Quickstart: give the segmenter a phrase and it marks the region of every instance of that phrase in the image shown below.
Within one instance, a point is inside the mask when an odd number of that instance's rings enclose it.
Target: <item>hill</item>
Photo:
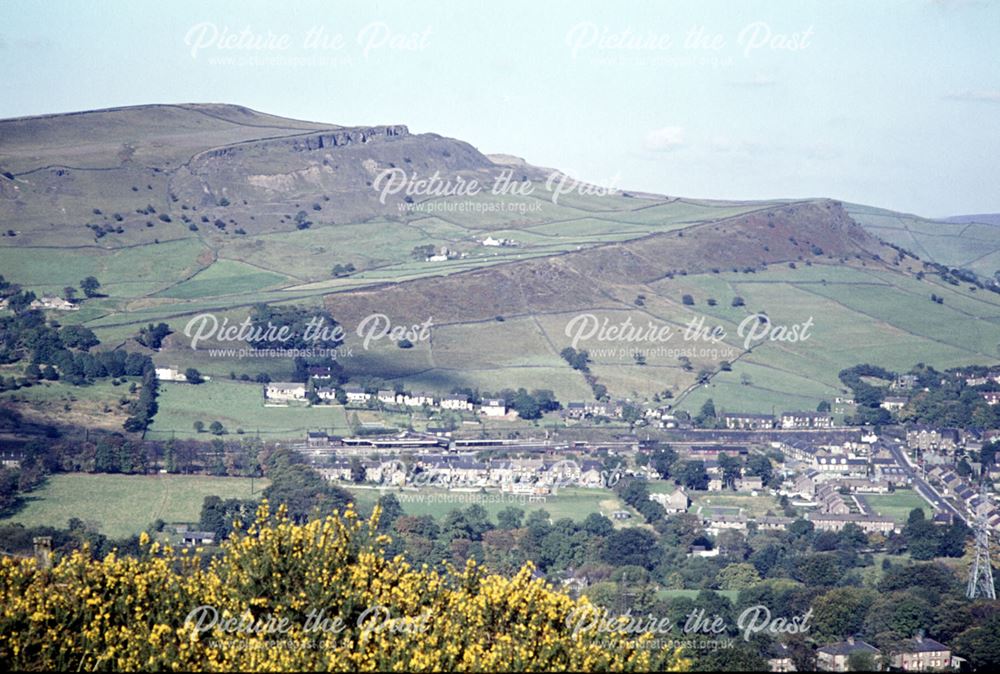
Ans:
[[[60,322],[86,324],[106,344],[139,348],[133,337],[146,323],[164,321],[175,331],[153,357],[159,365],[196,368],[217,379],[234,375],[290,377],[292,365],[284,358],[222,358],[191,349],[182,331],[190,317],[206,311],[239,322],[257,301],[324,306],[351,330],[369,313],[385,314],[397,325],[433,321],[432,338],[405,349],[386,339],[366,348],[353,332],[344,366],[353,378],[446,392],[457,386],[494,390],[506,387],[552,388],[562,401],[590,398],[595,379],[616,397],[650,400],[667,390],[689,409],[711,396],[724,409],[812,408],[841,391],[838,370],[865,360],[903,369],[922,361],[941,368],[997,361],[1000,294],[949,282],[924,262],[967,268],[987,279],[1000,267],[1000,229],[988,224],[943,222],[866,206],[823,200],[751,202],[698,200],[635,192],[602,190],[508,155],[484,155],[467,143],[435,134],[413,134],[399,124],[352,127],[284,119],[233,105],[150,105],[0,121],[0,265],[6,278],[40,294],[59,294],[90,274],[101,280],[103,296],[84,300],[79,311],[60,313]],[[591,351],[591,380],[569,366],[558,354],[573,342],[566,326],[582,313],[602,321],[671,327],[677,336],[669,343],[580,340],[575,345]],[[779,325],[813,324],[809,340],[746,343],[739,326],[759,311]],[[379,176],[388,170],[454,187],[477,182],[485,189],[382,193]],[[180,420],[162,432],[191,431],[184,395],[161,400],[160,421]],[[718,344],[687,343],[680,335],[693,319],[727,334]],[[206,392],[204,400],[254,398],[260,391],[226,391]],[[301,428],[287,421],[275,422],[274,433],[300,434]],[[233,424],[246,423],[246,409],[233,410]],[[490,189],[505,180],[518,190]]]
[[[1000,214],[994,213],[989,214],[984,214],[962,215],[946,217],[942,219],[947,222],[966,223],[983,223],[993,225],[1000,225]]]

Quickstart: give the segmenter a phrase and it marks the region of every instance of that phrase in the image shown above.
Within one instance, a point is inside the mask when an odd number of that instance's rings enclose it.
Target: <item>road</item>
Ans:
[[[894,443],[885,443],[882,447],[887,448],[898,464],[904,471],[910,479],[913,487],[921,496],[931,504],[935,512],[943,511],[962,521],[966,521],[966,516],[953,506],[922,478],[916,467],[911,464],[902,447]]]

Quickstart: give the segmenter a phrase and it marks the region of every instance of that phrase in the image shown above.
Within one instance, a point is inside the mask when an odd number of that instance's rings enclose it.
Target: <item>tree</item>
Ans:
[[[704,461],[696,460],[683,462],[675,477],[682,485],[691,490],[705,490],[708,488],[709,478]]]
[[[766,456],[759,454],[754,454],[747,459],[746,466],[746,475],[760,477],[764,485],[769,485],[774,477],[773,468],[770,459]]]
[[[653,534],[646,530],[634,527],[618,530],[606,537],[601,554],[603,561],[614,566],[638,566],[648,569],[653,568],[655,561],[656,539]]]
[[[198,370],[194,368],[187,368],[185,371],[185,378],[188,383],[196,385],[200,384],[204,382],[204,378]]]
[[[63,295],[65,300],[69,302],[74,302],[76,298],[77,291],[75,287],[70,286],[66,286],[63,290]]]
[[[941,530],[931,522],[926,519],[922,508],[916,508],[910,511],[907,523],[903,530],[903,536],[906,540],[912,559],[924,561],[930,560],[937,556],[942,541]]]
[[[605,537],[611,534],[614,530],[613,523],[606,517],[598,513],[590,513],[584,520],[581,526],[582,529],[593,536]]]
[[[59,333],[59,337],[65,347],[86,351],[100,343],[94,332],[90,329],[81,325],[71,325],[60,328]]]
[[[509,506],[497,513],[497,521],[501,529],[516,529],[520,528],[525,512],[521,509],[513,506]]]
[[[203,433],[205,426],[204,422],[200,420],[196,420],[193,424],[193,428],[196,433]]]
[[[719,467],[722,471],[722,478],[723,484],[727,487],[735,489],[735,481],[741,476],[742,470],[742,465],[738,458],[725,454],[720,454],[718,461]]]
[[[161,322],[155,325],[151,323],[141,329],[137,335],[136,340],[141,344],[149,348],[158,350],[161,346],[163,340],[171,331],[169,327],[166,323]]]
[[[974,625],[960,634],[955,643],[955,649],[959,655],[968,659],[974,670],[983,671],[996,668],[1000,663],[1000,613],[995,613],[979,625]]]
[[[854,651],[848,657],[848,671],[857,672],[871,672],[878,670],[876,659],[873,653]]]
[[[714,428],[717,423],[717,415],[713,400],[709,397],[703,404],[698,415],[694,419],[695,424],[702,428]]]
[[[225,433],[225,429],[223,425],[220,421],[216,420],[211,423],[209,427],[209,431],[214,435],[221,435]]]
[[[93,276],[88,276],[81,281],[80,286],[87,298],[90,298],[98,296],[98,291],[102,284]]]
[[[862,588],[847,587],[833,589],[816,598],[812,605],[814,613],[813,624],[817,639],[829,641],[840,641],[859,633],[863,630],[865,617],[877,596],[872,590]]]
[[[756,569],[752,564],[747,563],[729,564],[718,573],[718,580],[720,589],[727,590],[742,590],[747,589],[760,582],[760,576]]]
[[[650,457],[649,465],[660,475],[661,479],[668,479],[671,475],[671,471],[678,457],[676,452],[668,446],[664,446],[655,450]]]
[[[350,462],[350,477],[352,482],[356,483],[360,483],[364,481],[366,477],[366,470],[359,458],[353,457]]]
[[[683,304],[687,306],[693,306],[695,303],[693,296],[689,294],[684,294],[682,298]]]

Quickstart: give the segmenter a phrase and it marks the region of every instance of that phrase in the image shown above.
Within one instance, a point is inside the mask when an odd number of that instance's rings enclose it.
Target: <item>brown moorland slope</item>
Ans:
[[[617,304],[632,290],[671,276],[747,268],[760,269],[767,265],[807,260],[821,256],[847,260],[867,259],[888,260],[898,254],[855,223],[836,200],[814,200],[764,209],[725,220],[560,255],[511,263],[447,277],[435,277],[332,294],[326,297],[326,305],[333,315],[352,324],[371,313],[385,313],[401,321],[421,321],[432,315],[438,324],[487,320],[497,316],[510,317],[560,311],[590,310]]]

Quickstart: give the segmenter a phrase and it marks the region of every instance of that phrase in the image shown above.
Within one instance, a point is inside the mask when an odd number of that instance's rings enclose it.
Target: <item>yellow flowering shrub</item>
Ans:
[[[582,671],[679,670],[688,663],[670,648],[652,648],[651,635],[631,635],[620,631],[574,630],[567,624],[574,611],[588,608],[587,599],[574,600],[533,577],[530,565],[511,578],[489,574],[474,564],[444,573],[411,567],[400,558],[385,559],[381,549],[390,539],[376,532],[377,513],[365,523],[351,510],[302,525],[291,522],[282,508],[272,517],[265,502],[248,530],[238,530],[207,565],[197,556],[144,540],[141,559],[113,556],[95,562],[84,551],[67,555],[50,569],[38,569],[34,560],[0,559],[0,663],[5,669],[247,671],[329,670],[394,671]]]

